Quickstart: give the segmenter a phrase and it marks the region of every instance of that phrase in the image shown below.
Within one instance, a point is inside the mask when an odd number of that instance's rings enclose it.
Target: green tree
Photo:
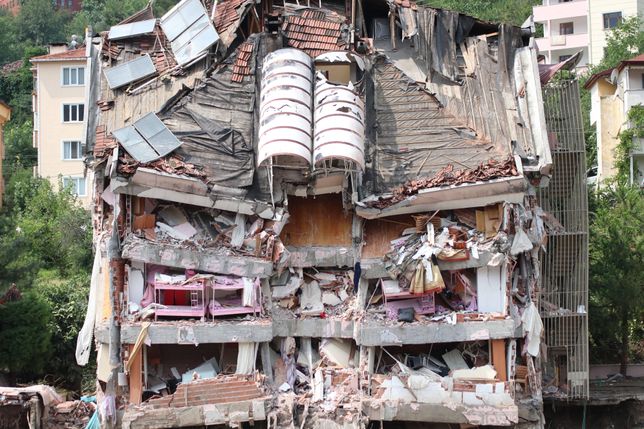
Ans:
[[[58,271],[62,277],[82,272],[87,272],[91,266],[91,223],[89,213],[81,207],[68,188],[56,193],[48,180],[31,177],[27,171],[19,171],[7,183],[5,202],[5,213],[0,232],[0,290],[15,282],[20,288],[29,288],[40,269],[53,269]]]
[[[23,169],[30,169],[37,164],[37,151],[33,146],[32,136],[33,130],[32,120],[21,123],[11,121],[6,127],[4,131],[5,154],[3,164],[3,172],[6,181],[16,172]]]
[[[51,333],[49,328],[51,317],[51,308],[45,300],[36,294],[30,293],[24,295],[22,299],[0,305],[0,368],[9,370],[11,376],[23,377],[29,381],[35,376],[41,375],[50,356],[50,345]]]
[[[15,40],[15,36],[17,32],[15,19],[9,12],[4,9],[0,9],[0,40],[4,41]],[[0,65],[20,59],[21,54],[20,45],[19,43],[3,43],[0,49]]]
[[[22,4],[17,19],[19,34],[23,40],[28,41],[35,45],[42,46],[54,42],[66,41],[68,38],[63,31],[66,23],[71,19],[71,15],[67,12],[61,9],[56,9],[51,0],[25,0]]]
[[[603,70],[617,66],[621,61],[629,59],[644,52],[644,32],[641,31],[643,22],[641,17],[637,16],[633,16],[624,19],[621,23],[606,35],[606,45],[602,61],[593,70],[593,72]]]
[[[458,11],[483,20],[494,22],[502,22],[517,25],[521,25],[532,13],[532,7],[543,3],[539,0],[471,0],[467,1],[457,0],[423,0],[422,4],[435,7]]]
[[[63,384],[66,388],[80,391],[84,370],[75,363],[75,352],[77,335],[83,322],[87,306],[87,298],[89,291],[90,275],[85,273],[77,274],[62,279],[56,271],[41,271],[34,285],[34,291],[47,302],[51,309],[51,320],[49,327],[51,334],[51,357],[45,366],[46,373],[54,375],[57,385]]]
[[[591,206],[593,213],[591,218],[589,258],[590,266],[590,324],[592,352],[594,360],[606,362],[615,356],[615,350],[619,350],[620,371],[624,374],[631,357],[632,345],[643,340],[642,324],[644,313],[644,290],[642,282],[644,275],[644,195],[638,187],[632,187],[621,181],[617,181],[591,195]]]

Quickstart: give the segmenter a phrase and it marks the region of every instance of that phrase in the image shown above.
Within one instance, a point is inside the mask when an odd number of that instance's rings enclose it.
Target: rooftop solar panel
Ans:
[[[203,6],[199,0],[183,0],[165,15],[161,19],[161,27],[171,43],[173,53],[179,65],[184,65],[196,59],[219,39],[219,37],[206,12]]]
[[[135,59],[110,68],[106,68],[104,72],[110,89],[115,89],[123,86],[131,82],[136,81],[154,74],[156,70],[153,62],[149,55],[146,54]]]
[[[140,162],[145,163],[150,162],[168,154],[176,149],[182,144],[154,113],[149,113],[136,121],[132,126],[128,126],[112,132],[114,136],[130,155]]]
[[[108,34],[108,38],[111,40],[115,40],[124,39],[144,34],[153,33],[157,19],[151,19],[149,20],[139,21],[130,23],[112,26]]]

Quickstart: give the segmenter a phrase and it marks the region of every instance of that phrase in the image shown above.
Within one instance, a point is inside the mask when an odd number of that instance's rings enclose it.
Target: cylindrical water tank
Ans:
[[[331,84],[326,79],[319,77],[316,83],[315,93],[313,161],[316,166],[326,160],[341,159],[355,163],[360,169],[364,170],[365,107],[363,101],[351,86]]]
[[[304,159],[307,164],[311,164],[312,150],[312,93],[313,83],[312,60],[307,54],[296,49],[284,48],[273,52],[266,56],[262,69],[261,95],[259,121],[260,120],[258,147],[258,166],[271,157],[294,157]]]

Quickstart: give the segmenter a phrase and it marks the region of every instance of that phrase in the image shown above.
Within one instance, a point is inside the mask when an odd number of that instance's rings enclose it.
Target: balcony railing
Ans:
[[[540,51],[581,48],[587,47],[589,43],[589,37],[587,33],[582,34],[557,35],[547,38],[545,37],[536,39],[537,46]]]
[[[587,2],[583,0],[579,1],[575,1],[559,3],[555,3],[550,5],[536,6],[533,9],[534,22],[545,22],[549,20],[553,20],[577,17],[586,16],[588,13]]]

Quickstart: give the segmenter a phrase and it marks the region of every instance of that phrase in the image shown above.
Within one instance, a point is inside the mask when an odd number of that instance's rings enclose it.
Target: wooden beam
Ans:
[[[490,353],[492,364],[497,372],[498,378],[502,381],[508,381],[507,373],[506,352],[506,346],[505,339],[494,339],[490,341],[490,345],[491,353]]]
[[[132,404],[140,404],[142,400],[143,385],[142,378],[142,361],[143,353],[137,353],[131,366],[129,374],[129,402]],[[131,355],[135,346],[131,343],[128,347],[130,355]]]

